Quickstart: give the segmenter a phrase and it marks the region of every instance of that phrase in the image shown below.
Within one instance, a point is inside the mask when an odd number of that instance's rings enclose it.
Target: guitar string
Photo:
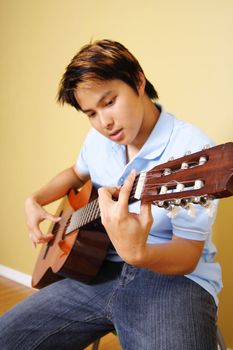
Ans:
[[[74,230],[86,225],[88,223],[90,223],[100,217],[100,207],[99,209],[98,199],[95,199],[83,207],[72,213],[73,219],[73,223],[66,225],[66,226],[70,227],[69,232],[75,231]],[[137,185],[137,181],[139,177],[139,174],[135,179],[132,190],[130,195],[129,200],[133,200],[134,198],[135,190]],[[60,228],[59,226],[57,227],[54,226],[52,233],[55,235],[58,231]],[[64,228],[67,229],[67,227]]]
[[[76,222],[76,223],[79,222],[78,227],[77,224],[73,227],[71,226],[72,231],[73,230],[79,228],[95,220],[100,216],[100,212],[98,203],[98,199],[97,199],[93,201],[92,201],[83,207],[74,212],[73,214],[76,220],[72,220]],[[155,185],[149,184],[145,184],[143,190],[146,191],[150,191],[156,186],[160,187],[165,185],[166,186],[171,186],[175,184],[178,184],[179,182],[173,179],[173,183],[163,182],[156,183]],[[146,178],[150,180],[152,179],[159,178],[163,177],[162,170],[155,169],[155,170],[148,171],[146,174]],[[134,196],[140,174],[138,174],[135,179],[131,193],[129,199],[129,201],[135,200]],[[190,180],[188,181],[182,181],[183,184],[189,184],[189,185],[195,181],[196,180]],[[56,230],[54,225],[54,228],[53,233],[56,234],[59,229],[59,226]],[[195,164],[199,165],[200,164],[192,162],[187,162],[187,164]],[[186,170],[188,169],[183,169],[180,168],[175,170]]]
[[[100,217],[100,210],[98,202],[98,198],[89,203],[83,207],[72,213],[73,219],[73,224],[75,221],[75,226],[70,225],[70,227],[68,231],[69,233],[85,225],[94,221]],[[134,199],[135,190],[138,182],[139,175],[137,175],[134,182],[132,190],[130,196],[130,200]],[[81,220],[80,218],[81,215]]]
[[[173,170],[172,171],[172,173],[175,173],[179,171],[185,171],[194,167],[200,166],[205,164],[208,162],[208,158],[203,164],[198,163],[200,162],[200,158],[199,160],[188,161],[190,162],[185,161],[185,158],[183,161],[173,165],[169,167],[169,166],[165,167],[163,163],[162,165],[164,166],[161,168],[160,169],[160,165],[157,166],[151,170],[150,170],[146,173],[149,174],[157,173],[158,177],[163,176],[167,176],[162,173],[167,169]],[[181,167],[183,163],[187,164],[188,168],[181,169],[183,168]]]
[[[145,188],[149,188],[149,189],[155,186],[159,187],[166,186],[173,186],[179,184],[184,184],[191,185],[195,183],[196,179],[191,179],[189,180],[185,180],[181,182],[176,180],[165,181],[161,182],[157,182],[153,184],[147,183],[144,185],[143,190],[147,189]],[[152,177],[151,177],[150,180],[154,178]]]
[[[77,210],[71,215],[75,217],[75,220],[73,219],[76,223],[79,222],[79,224],[77,228],[71,226],[72,230],[83,226],[89,222],[91,222],[100,217],[100,211],[98,203],[98,198],[83,207]],[[188,162],[184,159],[178,164],[186,163],[189,168],[182,169],[181,165],[179,168],[174,168],[174,165],[167,169],[171,169],[171,174],[183,170],[187,170],[192,167],[201,166],[199,157],[199,161],[193,160]],[[164,173],[166,166],[161,169],[155,169],[151,170],[146,173],[146,178],[150,180],[152,179],[159,178],[166,176]],[[135,179],[131,193],[130,192],[129,202],[135,200],[134,196],[140,175],[141,174],[137,174]],[[142,191],[150,191],[152,190],[152,184],[145,184]],[[172,184],[168,182],[161,182],[154,185],[153,186],[161,186],[172,186]],[[60,228],[59,225],[54,225],[52,232],[55,236]],[[185,180],[181,183],[188,184],[192,183],[196,180],[192,180],[186,181]],[[69,226],[68,220],[65,226],[65,231]],[[179,181],[173,180],[173,185],[174,183],[178,184]],[[207,158],[204,164],[209,160]],[[73,218],[68,218],[71,219]]]
[[[78,226],[81,227],[81,225],[91,222],[98,218],[100,214],[100,211],[98,203],[98,199],[96,199],[86,206],[87,210],[87,214],[85,218],[81,224]],[[129,199],[131,200],[135,200],[134,196],[135,192],[135,189],[137,185],[137,181],[136,180],[134,184]],[[162,182],[155,184],[160,187],[164,185],[170,185],[178,184],[179,182],[174,180],[173,183]],[[143,191],[150,190],[151,190],[153,185],[149,184],[146,184],[144,187]],[[191,184],[195,182],[195,180],[189,180],[181,182],[184,184],[188,184],[189,186],[189,188]],[[153,175],[148,177],[150,177],[150,179],[154,177]],[[82,208],[83,209],[86,207]]]

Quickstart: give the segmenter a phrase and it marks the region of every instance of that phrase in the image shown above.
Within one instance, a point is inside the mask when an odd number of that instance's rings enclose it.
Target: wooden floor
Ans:
[[[21,301],[31,294],[36,293],[36,291],[32,289],[0,276],[0,314],[2,314],[17,303]],[[120,350],[122,349],[116,336],[110,333],[101,339],[100,344],[98,350]],[[92,349],[92,344],[85,349],[90,350]]]

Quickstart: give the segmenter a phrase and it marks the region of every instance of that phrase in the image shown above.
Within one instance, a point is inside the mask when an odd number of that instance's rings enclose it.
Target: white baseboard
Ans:
[[[31,287],[31,276],[21,272],[5,266],[0,264],[0,276],[2,276],[28,287]]]

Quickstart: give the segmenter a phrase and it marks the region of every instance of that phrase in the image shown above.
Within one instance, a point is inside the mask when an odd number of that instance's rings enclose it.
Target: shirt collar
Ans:
[[[147,140],[141,149],[136,156],[138,158],[150,159],[154,159],[160,156],[166,147],[170,139],[173,130],[174,124],[174,118],[171,114],[167,113],[163,107],[159,105],[161,112],[158,120],[151,132]],[[125,155],[125,146],[114,143],[112,145],[112,149],[117,152],[121,151],[121,153]]]
[[[161,110],[161,112],[159,118],[147,140],[137,155],[137,157],[148,159],[154,159],[158,157],[159,157],[166,147],[170,139],[173,130],[174,124],[174,117],[170,114],[166,112],[162,106],[160,106]]]

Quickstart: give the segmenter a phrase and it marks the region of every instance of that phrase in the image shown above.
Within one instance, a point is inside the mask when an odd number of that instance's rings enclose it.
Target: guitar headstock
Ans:
[[[186,155],[178,159],[170,160],[166,163],[157,166],[144,174],[143,184],[140,190],[140,198],[142,202],[148,202],[165,207],[170,204],[181,205],[185,206],[186,202],[191,202],[205,205],[206,201],[210,199],[227,197],[233,195],[233,142],[229,142],[224,144],[209,148],[204,149],[198,152]],[[140,176],[138,182],[140,184]]]

